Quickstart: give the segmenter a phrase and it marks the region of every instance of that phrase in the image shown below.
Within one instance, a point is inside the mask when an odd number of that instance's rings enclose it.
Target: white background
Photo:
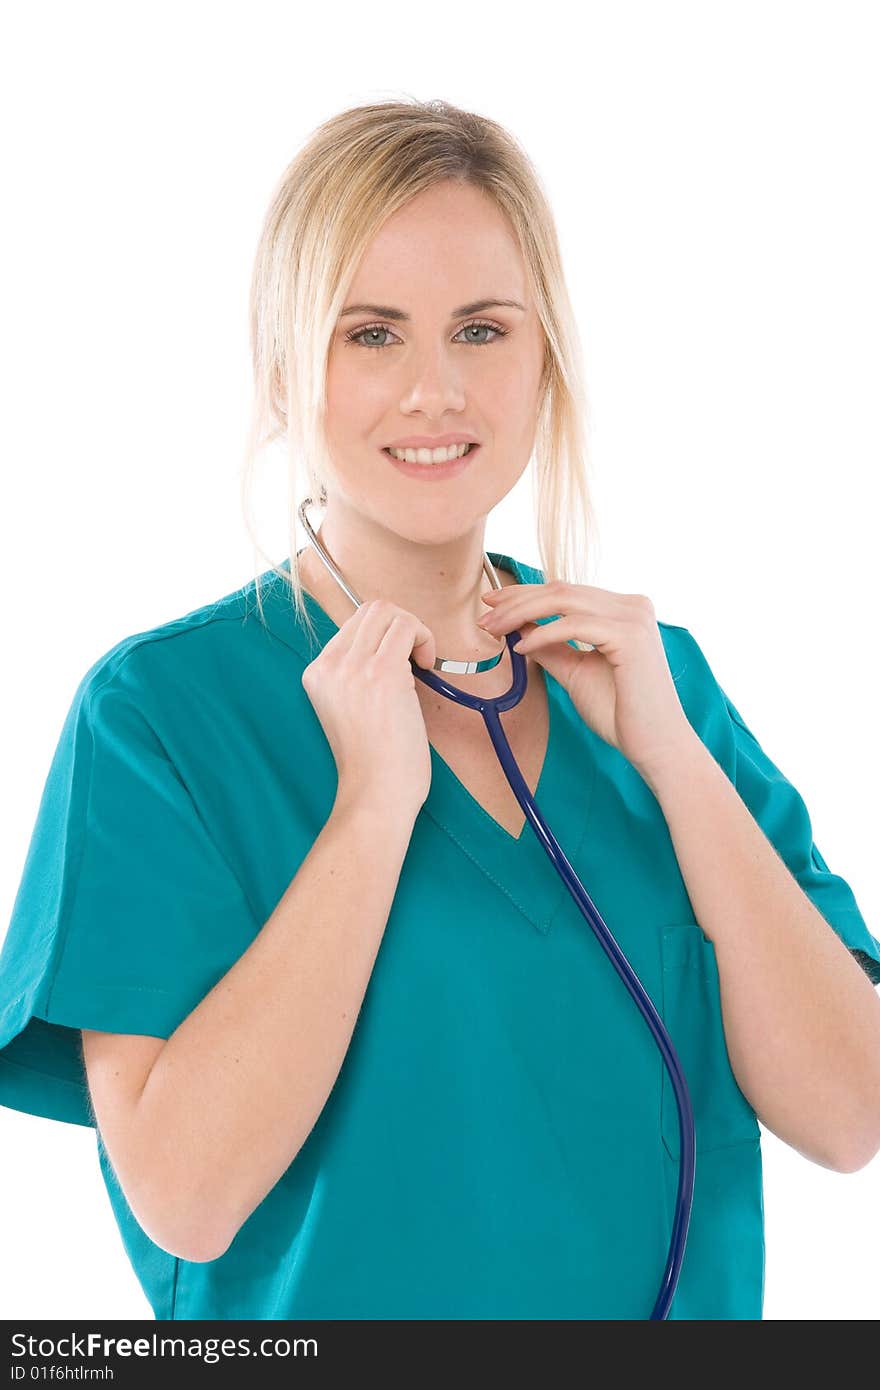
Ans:
[[[311,16],[292,4],[81,4],[30,4],[8,19],[0,96],[4,132],[2,518],[4,633],[1,931],[8,922],[51,755],[78,680],[113,643],[229,593],[253,576],[252,551],[239,514],[238,479],[251,388],[246,315],[252,256],[271,188],[309,130],[346,105],[395,97],[442,98],[505,123],[535,161],[555,209],[588,370],[602,587],[651,595],[660,619],[688,627],[761,744],[805,797],[819,849],[852,886],[867,923],[878,935],[876,690],[878,398],[878,47],[873,4],[800,2],[543,4],[518,13],[503,4],[316,6]],[[122,1248],[99,1174],[93,1131],[0,1109],[1,1315],[21,1318],[152,1317]],[[829,1173],[765,1133],[766,1319],[875,1319],[880,1311],[876,1214],[880,1206],[880,1158],[856,1174]],[[527,488],[520,487],[490,520],[486,546],[537,564]],[[266,470],[260,536],[275,561],[287,555],[282,477]]]

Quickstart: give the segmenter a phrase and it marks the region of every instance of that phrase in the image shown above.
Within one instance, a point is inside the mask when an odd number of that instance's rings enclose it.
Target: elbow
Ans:
[[[220,1258],[225,1254],[228,1247],[228,1243],[221,1246],[216,1245],[199,1247],[187,1254],[180,1255],[181,1258],[194,1263],[206,1263],[211,1262]]]
[[[208,1223],[196,1223],[191,1219],[174,1221],[172,1203],[159,1204],[160,1220],[155,1217],[156,1207],[129,1201],[132,1213],[143,1231],[156,1246],[178,1259],[191,1263],[208,1263],[220,1258],[229,1247],[232,1241],[221,1236],[215,1227]]]
[[[829,1166],[842,1173],[854,1173],[863,1169],[870,1164],[880,1151],[880,1129],[876,1125],[873,1129],[861,1131],[850,1136],[848,1144],[838,1144],[835,1150],[834,1161]]]
[[[233,1237],[226,1233],[218,1230],[216,1223],[206,1222],[199,1225],[190,1225],[188,1229],[176,1232],[171,1252],[190,1263],[208,1263],[218,1259],[225,1254],[232,1242]]]
[[[880,1143],[874,1142],[869,1145],[851,1149],[839,1157],[833,1165],[836,1171],[843,1173],[855,1173],[868,1166],[880,1150]]]
[[[194,1237],[191,1233],[181,1239],[178,1233],[170,1237],[164,1235],[160,1240],[141,1222],[142,1227],[153,1242],[172,1256],[190,1263],[208,1263],[220,1258],[229,1247],[230,1241],[220,1241],[209,1236]]]
[[[240,1228],[240,1223],[223,1222],[205,1217],[201,1222],[192,1222],[183,1234],[178,1231],[177,1243],[181,1258],[193,1263],[209,1263],[221,1258],[231,1246]]]
[[[880,1151],[880,1081],[875,1070],[870,1078],[860,1078],[859,1085],[842,1100],[833,1138],[829,1136],[829,1148],[832,1160],[829,1166],[842,1173],[853,1173],[861,1170],[870,1164]]]
[[[166,1252],[189,1263],[210,1263],[222,1257],[231,1246],[242,1226],[265,1195],[261,1191],[256,1197],[252,1191],[236,1200],[236,1194],[230,1191],[228,1172],[220,1179],[211,1182],[203,1173],[190,1177],[188,1184],[178,1169],[171,1174],[161,1172],[154,1166],[141,1175],[141,1184],[127,1198],[133,1215],[150,1239]]]
[[[208,1263],[218,1259],[227,1252],[231,1241],[218,1238],[215,1232],[207,1232],[197,1236],[175,1242],[176,1250],[178,1257],[192,1263]]]
[[[213,1177],[190,1160],[184,1165],[181,1160],[178,1146],[171,1138],[161,1146],[152,1145],[145,1131],[133,1126],[128,1142],[130,1152],[137,1155],[138,1163],[130,1162],[124,1173],[115,1172],[132,1215],[146,1235],[157,1247],[176,1258],[191,1263],[209,1263],[221,1257],[229,1247],[234,1236],[225,1207],[226,1183],[219,1190],[208,1180]],[[153,1124],[154,1133],[160,1127]]]

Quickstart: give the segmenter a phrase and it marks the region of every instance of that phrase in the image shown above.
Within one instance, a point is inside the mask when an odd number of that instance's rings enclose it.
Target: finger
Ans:
[[[546,585],[526,585],[518,584],[506,586],[500,589],[490,589],[483,592],[480,596],[481,600],[487,604],[495,604],[502,596],[509,596],[513,592],[518,593],[530,590],[535,590],[546,588]]]
[[[514,644],[514,650],[521,653],[534,651],[539,648],[575,639],[592,645],[596,649],[601,649],[603,644],[610,640],[614,625],[609,620],[594,618],[586,623],[582,615],[572,615],[558,618],[553,621],[532,627],[528,632],[524,631],[520,640]]]
[[[413,636],[409,641],[409,647],[404,641],[403,645],[404,653],[424,669],[432,669],[436,658],[436,647],[433,632],[420,622],[418,622]]]
[[[526,618],[553,617],[573,614],[626,616],[631,601],[630,597],[589,585],[558,585],[542,584],[509,586],[492,592],[491,611],[480,624],[487,630],[496,633],[513,630]],[[487,602],[487,595],[481,595],[482,601]]]
[[[349,620],[351,635],[349,651],[362,660],[374,654],[390,622],[392,614],[391,606],[385,604],[380,600],[369,600],[360,604],[355,615]]]
[[[560,596],[548,591],[546,586],[532,586],[533,591],[526,595],[517,594],[495,603],[491,612],[477,624],[495,634],[514,630],[526,619],[562,616],[563,611],[570,613],[586,611],[582,602],[577,602],[576,606],[560,604]]]
[[[410,627],[406,629],[410,634],[410,645],[407,656],[414,645],[423,649],[425,645],[433,643],[433,635],[428,627],[413,614],[386,600],[378,599],[365,602],[359,609],[353,626],[355,630],[351,645],[351,651],[362,660],[375,655],[395,617],[402,616],[410,619]]]
[[[377,649],[377,656],[389,656],[394,660],[412,659],[423,668],[432,669],[436,655],[434,634],[409,613],[403,611],[394,615]],[[422,632],[427,633],[425,637],[420,636]]]

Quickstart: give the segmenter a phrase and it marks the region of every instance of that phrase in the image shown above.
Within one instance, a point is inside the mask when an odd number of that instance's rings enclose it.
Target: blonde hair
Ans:
[[[364,251],[384,221],[417,194],[446,179],[472,185],[489,195],[508,219],[521,247],[531,290],[545,334],[543,390],[535,432],[533,492],[540,559],[545,581],[591,582],[596,527],[587,484],[587,405],[579,338],[565,282],[554,221],[539,176],[515,138],[494,121],[441,101],[408,99],[365,104],[342,111],[318,127],[281,175],[267,210],[257,248],[250,289],[250,329],[255,389],[240,486],[245,522],[258,556],[270,560],[254,533],[250,498],[259,450],[281,437],[286,441],[290,569],[269,563],[274,575],[291,586],[295,611],[314,640],[295,563],[299,470],[303,466],[311,495],[318,502],[332,469],[324,431],[326,363],[331,340],[352,277]],[[264,621],[258,568],[255,572],[257,603]]]

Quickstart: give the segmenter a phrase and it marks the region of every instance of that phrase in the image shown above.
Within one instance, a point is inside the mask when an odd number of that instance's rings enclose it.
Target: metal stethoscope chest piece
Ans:
[[[678,1189],[667,1261],[651,1320],[662,1320],[668,1316],[681,1271],[692,1207],[695,1172],[695,1133],[693,1111],[686,1080],[674,1046],[650,998],[588,894],[537,805],[515,759],[501,724],[500,714],[516,706],[526,691],[527,667],[525,657],[512,649],[521,636],[518,630],[505,635],[513,669],[513,680],[508,692],[493,698],[476,696],[455,687],[433,673],[438,670],[462,674],[491,669],[499,663],[504,649],[496,656],[482,662],[459,662],[439,658],[429,672],[409,658],[414,675],[449,699],[479,711],[484,719],[497,757],[526,818],[647,1023],[667,1069],[678,1106],[680,1146]],[[309,523],[307,511],[312,499],[306,498],[299,507],[299,515],[310,541],[332,576],[358,609],[363,602],[347,583]],[[494,588],[503,588],[486,554],[483,566]]]

